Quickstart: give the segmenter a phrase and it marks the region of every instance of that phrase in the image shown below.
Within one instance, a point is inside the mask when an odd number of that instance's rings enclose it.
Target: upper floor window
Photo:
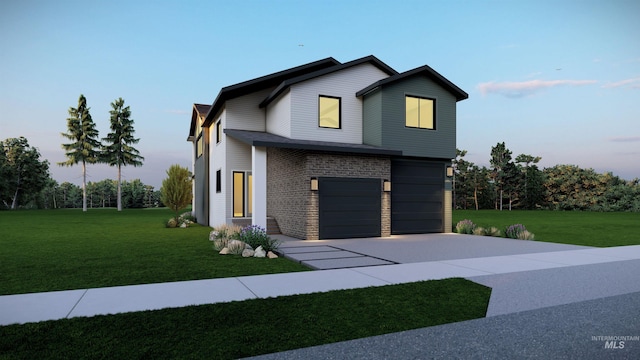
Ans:
[[[341,129],[341,121],[340,117],[341,113],[341,98],[337,97],[322,96],[322,94],[319,98],[319,127]]]
[[[411,96],[406,96],[406,127],[429,129],[435,129],[435,121],[434,110],[435,100],[431,99]]]
[[[216,143],[220,143],[222,139],[222,131],[221,120],[217,120],[219,121],[216,124]]]
[[[204,142],[203,138],[202,133],[200,133],[197,138],[196,145],[196,158],[198,158],[202,156],[204,151]]]

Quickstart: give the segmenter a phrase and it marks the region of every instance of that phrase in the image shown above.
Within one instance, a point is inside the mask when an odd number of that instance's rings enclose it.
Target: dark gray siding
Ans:
[[[456,156],[456,99],[451,93],[426,77],[421,75],[413,77],[384,86],[381,91],[382,95],[382,142],[380,146],[401,150],[404,156],[411,156],[450,159]],[[405,127],[405,95],[410,95],[435,99],[435,130],[409,128]]]
[[[382,146],[382,102],[381,104],[382,94],[379,90],[366,96],[363,102],[363,143],[368,145],[377,146]]]

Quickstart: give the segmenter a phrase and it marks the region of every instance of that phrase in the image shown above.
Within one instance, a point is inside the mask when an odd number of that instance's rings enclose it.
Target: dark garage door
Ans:
[[[378,237],[381,233],[381,179],[325,178],[318,178],[319,190],[319,235],[321,239],[360,237]]]
[[[419,160],[393,159],[391,169],[392,173],[391,178],[392,189],[391,196],[391,234],[431,233],[443,231],[444,170],[444,163]]]

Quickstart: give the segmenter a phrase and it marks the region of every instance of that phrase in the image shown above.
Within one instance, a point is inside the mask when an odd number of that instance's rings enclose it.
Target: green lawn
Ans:
[[[171,359],[176,358],[229,359],[275,352],[371,336],[484,317],[489,301],[490,289],[463,279],[448,279],[388,286],[254,300],[86,318],[78,318],[0,327],[0,357],[4,359],[90,359],[101,358],[124,359]]]
[[[589,246],[604,247],[630,245],[640,245],[640,213],[620,212],[603,213],[599,212],[572,212],[550,211],[525,211],[521,210],[513,211],[479,210],[454,210],[453,215],[453,227],[459,221],[465,219],[472,220],[476,225],[484,227],[495,226],[502,230],[507,226],[519,223],[523,224],[527,229],[535,234],[536,240],[541,241]]]
[[[237,256],[220,256],[213,249],[212,244],[208,239],[210,228],[196,225],[186,229],[178,228],[164,228],[164,222],[173,215],[168,209],[140,209],[118,212],[114,209],[91,209],[85,213],[78,209],[61,210],[0,211],[0,295],[149,283],[215,278],[309,270],[303,266],[283,258],[275,259],[242,258]]]

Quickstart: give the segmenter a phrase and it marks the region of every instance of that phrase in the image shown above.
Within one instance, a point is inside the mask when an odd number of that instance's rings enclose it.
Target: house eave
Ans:
[[[420,67],[383,79],[372,84],[357,92],[355,96],[360,97],[366,95],[388,84],[396,82],[417,75],[422,75],[427,77],[437,83],[455,96],[457,102],[468,98],[468,94],[443,76],[427,65],[425,65]]]
[[[246,144],[253,146],[306,150],[347,153],[377,155],[398,156],[402,156],[402,151],[393,149],[385,148],[362,144],[357,144],[317,141],[308,140],[292,139],[264,132],[230,129],[224,129],[224,133],[229,136]]]

